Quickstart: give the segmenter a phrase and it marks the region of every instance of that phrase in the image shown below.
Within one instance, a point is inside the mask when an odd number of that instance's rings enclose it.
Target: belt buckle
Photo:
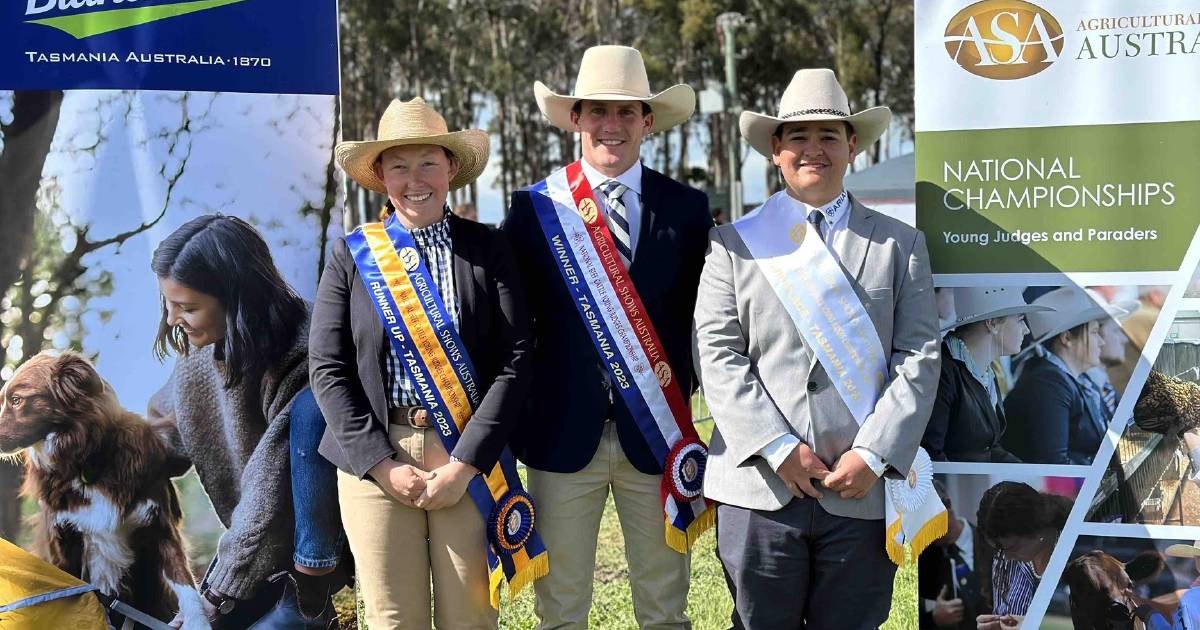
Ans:
[[[417,406],[409,408],[406,412],[406,421],[409,426],[415,429],[421,429],[421,430],[429,428],[429,424],[420,425],[415,423],[419,414],[428,414],[424,407]],[[422,415],[422,419],[427,418],[427,415]]]

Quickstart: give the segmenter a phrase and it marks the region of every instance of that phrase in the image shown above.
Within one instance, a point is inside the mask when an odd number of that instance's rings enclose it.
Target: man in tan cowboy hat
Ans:
[[[799,70],[781,97],[778,115],[743,112],[739,123],[743,139],[781,169],[786,187],[740,221],[713,229],[694,315],[696,368],[715,423],[703,493],[718,504],[717,545],[734,601],[733,627],[759,629],[807,627],[811,630],[878,627],[889,615],[894,568],[885,552],[884,476],[908,476],[939,384],[938,322],[925,239],[918,230],[861,205],[843,187],[844,174],[857,149],[868,147],[887,130],[890,112],[882,106],[851,114],[844,92],[830,69]]]
[[[449,131],[443,118],[419,97],[407,102],[392,100],[380,121],[377,141],[343,142],[334,149],[338,165],[359,184],[388,196],[384,213],[389,243],[368,243],[366,227],[337,240],[321,279],[313,309],[309,345],[310,383],[328,426],[318,452],[336,466],[340,506],[370,628],[431,628],[431,583],[437,628],[496,628],[498,615],[490,600],[487,518],[467,489],[480,472],[492,472],[503,452],[528,386],[530,340],[525,302],[508,242],[492,228],[451,214],[446,201],[450,190],[467,185],[482,172],[488,157],[488,135],[482,130]],[[420,331],[407,332],[380,288],[395,280],[409,281],[418,293],[432,284],[441,303],[437,307],[462,340],[454,345],[473,363],[479,401],[451,449],[443,436],[454,434],[434,427],[436,403],[426,404],[430,390],[441,391],[447,381],[424,377],[440,367],[414,369],[416,351],[403,352],[406,339],[417,339]],[[374,256],[386,251],[404,264],[385,267]],[[418,307],[425,309],[437,301],[425,292]],[[423,266],[419,284],[406,274]],[[438,335],[452,340],[448,328]]]
[[[573,95],[556,94],[539,82],[533,88],[541,111],[553,126],[579,134],[583,157],[533,186],[514,193],[503,230],[512,240],[531,305],[535,337],[533,389],[512,442],[514,453],[528,465],[530,490],[539,506],[538,526],[551,557],[551,574],[535,583],[540,628],[586,628],[591,601],[598,528],[608,494],[612,492],[623,531],[636,619],[642,628],[689,628],[685,613],[689,579],[688,538],[712,522],[696,486],[696,503],[681,510],[687,513],[667,526],[662,488],[665,454],[695,429],[662,400],[686,401],[696,388],[690,364],[690,322],[707,234],[712,224],[705,195],[641,164],[640,145],[649,133],[664,132],[690,117],[696,98],[690,86],[679,85],[651,94],[640,52],[624,46],[596,46],[585,51]],[[694,454],[686,468],[694,484],[698,477]],[[603,276],[593,285],[588,271]],[[571,229],[580,239],[561,237]]]

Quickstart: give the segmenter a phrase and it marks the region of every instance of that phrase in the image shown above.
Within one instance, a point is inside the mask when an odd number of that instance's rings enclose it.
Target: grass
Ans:
[[[633,613],[623,541],[613,501],[610,495],[601,523],[593,588],[593,603],[589,618],[589,627],[596,629],[626,629],[637,628]],[[732,604],[715,551],[715,534],[710,530],[698,540],[692,554],[692,573],[687,612],[696,630],[716,630],[728,628]],[[907,567],[897,571],[890,619],[882,628],[886,630],[908,630],[917,628],[917,573],[915,563],[910,562]],[[500,627],[506,630],[525,630],[535,628],[537,623],[534,607],[533,588],[527,588],[511,599],[506,592],[502,598]],[[339,599],[339,609],[343,611],[343,621],[352,621],[353,597],[344,592]],[[711,433],[711,419],[696,423],[699,431],[706,440]],[[700,418],[708,414],[695,414]]]

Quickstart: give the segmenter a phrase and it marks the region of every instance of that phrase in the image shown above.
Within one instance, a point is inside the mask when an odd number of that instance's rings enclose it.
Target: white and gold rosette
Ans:
[[[932,462],[927,452],[919,446],[906,479],[885,479],[886,539],[886,549],[889,557],[898,567],[906,564],[905,544],[912,545],[912,557],[914,561],[928,545],[946,534],[948,526],[948,513],[933,485]]]

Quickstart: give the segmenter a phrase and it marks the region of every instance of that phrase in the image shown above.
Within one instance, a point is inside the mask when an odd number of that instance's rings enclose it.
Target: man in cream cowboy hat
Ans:
[[[861,205],[843,189],[844,174],[856,151],[876,141],[888,127],[890,111],[881,106],[853,114],[832,70],[798,70],[781,98],[777,115],[743,112],[739,123],[743,139],[781,169],[786,188],[741,220],[712,230],[695,313],[695,363],[715,423],[703,493],[718,503],[717,546],[734,599],[733,627],[757,629],[806,627],[813,630],[878,627],[889,615],[894,567],[885,551],[884,475],[906,477],[915,458],[937,389],[939,366],[937,313],[924,235],[913,228]]]
[[[607,496],[612,491],[624,536],[636,620],[642,628],[690,628],[685,612],[690,571],[687,549],[691,536],[712,522],[701,497],[677,527],[666,523],[662,488],[665,451],[694,428],[664,406],[632,401],[642,394],[686,400],[696,388],[690,364],[690,324],[707,232],[712,224],[705,195],[643,165],[638,157],[646,135],[666,131],[686,120],[696,106],[692,88],[678,84],[654,95],[639,51],[623,46],[596,46],[584,52],[573,94],[557,94],[538,81],[533,89],[539,107],[551,125],[579,135],[583,157],[531,187],[514,193],[503,230],[512,240],[531,305],[536,342],[534,386],[511,446],[528,466],[530,491],[539,505],[538,526],[552,559],[549,575],[535,583],[540,628],[586,628],[591,601],[598,528]],[[595,285],[585,273],[601,270],[605,276]],[[561,238],[561,230],[573,230],[581,239]],[[650,370],[634,367],[650,357]],[[642,387],[661,383],[659,394]]]

